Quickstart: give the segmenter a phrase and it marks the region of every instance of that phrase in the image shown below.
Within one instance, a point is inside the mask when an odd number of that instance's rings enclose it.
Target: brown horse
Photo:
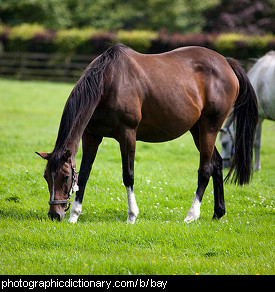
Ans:
[[[225,213],[222,166],[222,160],[215,146],[216,137],[231,109],[234,105],[232,119],[236,119],[236,127],[235,156],[227,180],[233,171],[233,182],[241,184],[250,183],[252,150],[258,115],[256,96],[248,79],[238,62],[232,59],[227,59],[215,52],[201,47],[185,47],[161,54],[149,55],[141,54],[121,44],[116,44],[98,57],[88,66],[72,91],[65,105],[54,150],[50,153],[36,153],[48,161],[44,176],[48,183],[50,198],[49,217],[61,220],[64,216],[71,192],[77,191],[71,210],[70,221],[75,223],[81,212],[85,187],[99,146],[103,137],[111,137],[119,141],[122,157],[123,181],[126,187],[128,199],[128,222],[134,223],[139,212],[133,191],[134,179],[134,164],[136,140],[148,142],[161,142],[175,139],[189,130],[200,153],[200,163],[198,173],[198,185],[194,201],[184,222],[196,221],[200,214],[200,206],[203,195],[211,176],[213,177],[215,203],[214,208],[214,218],[221,218]],[[83,156],[78,180],[79,190],[77,186],[77,174],[75,170],[75,157],[82,137]]]

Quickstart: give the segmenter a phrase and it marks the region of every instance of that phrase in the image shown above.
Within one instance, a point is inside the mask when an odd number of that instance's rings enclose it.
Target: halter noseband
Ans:
[[[62,200],[54,200],[55,191],[54,190],[54,179],[52,179],[53,181],[53,190],[52,194],[51,199],[48,203],[50,205],[55,205],[64,204],[69,205],[65,208],[65,212],[69,209],[71,204],[70,202],[70,198],[73,192],[75,192],[79,190],[77,182],[77,176],[78,172],[76,172],[75,167],[76,166],[71,166],[72,170],[72,184],[70,189],[68,193],[68,199]]]

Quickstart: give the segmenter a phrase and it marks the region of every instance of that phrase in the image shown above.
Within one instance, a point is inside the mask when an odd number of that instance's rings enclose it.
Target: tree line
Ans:
[[[10,26],[15,26],[24,23],[35,23],[43,25],[46,29],[60,29],[92,27],[96,29],[109,30],[149,30],[158,31],[164,29],[168,32],[190,33],[211,32],[237,32],[254,34],[266,33],[270,32],[275,33],[274,19],[275,11],[275,0],[203,0],[142,0],[138,1],[134,0],[64,0],[60,1],[54,0],[0,0],[0,23]]]

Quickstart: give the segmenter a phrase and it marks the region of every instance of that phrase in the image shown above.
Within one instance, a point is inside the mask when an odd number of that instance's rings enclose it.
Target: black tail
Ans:
[[[258,107],[256,95],[252,86],[245,72],[237,61],[227,57],[227,61],[236,75],[239,81],[239,94],[235,103],[231,119],[231,123],[235,120],[236,129],[235,142],[235,150],[231,167],[228,174],[225,179],[226,183],[228,181],[232,173],[233,173],[232,181],[236,184],[248,184],[252,175],[252,169],[253,149],[255,132],[258,120]]]

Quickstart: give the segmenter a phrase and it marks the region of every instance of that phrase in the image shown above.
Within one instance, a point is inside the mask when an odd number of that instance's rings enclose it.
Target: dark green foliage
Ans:
[[[275,13],[275,2],[272,0],[222,0],[220,4],[216,6],[211,9],[204,11],[203,14],[208,20],[204,27],[204,31],[209,32],[237,32],[245,34],[261,34],[269,32],[271,33],[275,33],[274,17]]]
[[[202,16],[202,12],[220,2],[217,0],[209,0],[205,1],[195,0],[191,1],[187,0],[151,0],[135,1],[113,0],[96,0],[92,1],[86,0],[65,0],[61,1],[51,0],[0,0],[0,22],[4,23],[10,26],[15,26],[24,23],[37,23],[41,24],[49,29],[60,29],[76,27],[80,28],[87,27],[93,27],[97,29],[112,30],[122,29],[131,30],[135,29],[140,30],[159,30],[164,28],[169,31],[192,32],[199,32],[206,21]]]

